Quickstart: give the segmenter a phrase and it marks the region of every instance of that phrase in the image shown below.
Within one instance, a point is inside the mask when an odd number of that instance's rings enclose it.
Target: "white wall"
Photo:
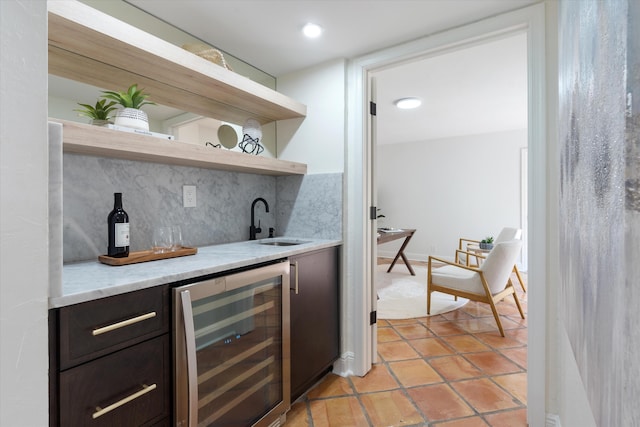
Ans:
[[[386,217],[378,220],[378,226],[401,228],[413,228],[418,229],[405,252],[410,259],[425,260],[431,255],[446,255],[453,256],[460,237],[479,239],[489,236],[496,237],[502,228],[508,226],[521,228],[521,149],[527,146],[527,129],[412,143],[378,145],[377,164],[378,206]],[[394,242],[378,247],[379,256],[394,256],[400,243]]]
[[[0,6],[0,105],[0,350],[0,426],[48,426],[48,338],[47,309],[48,287],[48,214],[47,202],[48,180],[47,119],[47,18],[46,1],[1,0]]]
[[[344,60],[335,60],[311,68],[280,77],[277,81],[277,91],[307,105],[307,117],[303,119],[290,119],[277,122],[277,150],[279,159],[307,163],[309,174],[344,172],[345,119],[346,64]]]

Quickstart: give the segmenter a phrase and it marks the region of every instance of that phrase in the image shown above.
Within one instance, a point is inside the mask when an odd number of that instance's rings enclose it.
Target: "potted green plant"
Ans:
[[[493,247],[494,238],[491,236],[489,236],[479,242],[480,249],[491,250]]]
[[[77,104],[84,108],[73,110],[78,112],[80,116],[91,119],[91,124],[103,126],[111,122],[111,113],[115,110],[117,110],[115,101],[109,101],[106,99],[97,99],[95,106],[88,104],[79,103]]]
[[[115,123],[117,125],[149,131],[148,117],[146,113],[140,109],[145,105],[156,105],[155,103],[147,100],[149,95],[144,93],[144,89],[138,89],[138,85],[134,83],[125,92],[111,91],[103,91],[103,98],[112,100],[123,107],[116,112]]]

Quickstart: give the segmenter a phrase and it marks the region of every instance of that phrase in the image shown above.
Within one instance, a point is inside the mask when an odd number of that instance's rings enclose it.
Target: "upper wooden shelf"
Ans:
[[[307,168],[306,164],[281,160],[232,151],[220,148],[208,147],[150,136],[114,130],[103,127],[50,118],[49,120],[63,124],[63,148],[64,152],[158,163],[268,175],[306,175]]]
[[[146,91],[154,102],[204,116],[241,125],[249,118],[257,119],[262,124],[278,120],[306,117],[306,106],[288,97],[238,74],[210,62],[181,48],[77,1],[48,1],[49,73],[62,77],[110,90],[124,90],[135,82]]]

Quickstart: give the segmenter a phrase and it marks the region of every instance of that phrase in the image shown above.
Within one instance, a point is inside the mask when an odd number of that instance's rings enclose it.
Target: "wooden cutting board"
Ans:
[[[99,255],[98,260],[105,264],[113,266],[119,266],[152,261],[197,254],[197,248],[189,247],[182,247],[173,251],[162,253],[156,253],[152,250],[147,250],[130,252],[128,257],[124,257],[118,258],[105,255]]]

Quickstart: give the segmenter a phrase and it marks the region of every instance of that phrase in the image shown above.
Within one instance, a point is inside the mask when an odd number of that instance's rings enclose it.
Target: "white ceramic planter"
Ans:
[[[116,125],[121,126],[148,131],[149,129],[148,116],[144,111],[137,109],[129,108],[125,108],[117,111],[114,123]]]

